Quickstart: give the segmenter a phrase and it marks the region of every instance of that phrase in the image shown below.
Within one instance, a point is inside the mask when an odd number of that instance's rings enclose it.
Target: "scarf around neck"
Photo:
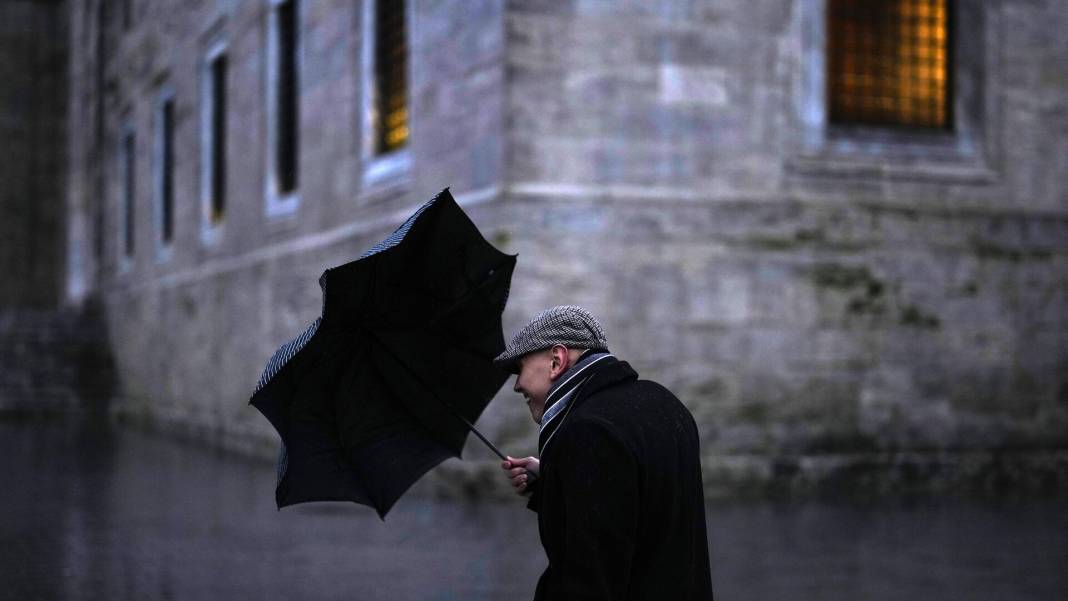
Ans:
[[[566,417],[572,401],[581,387],[591,376],[595,372],[597,367],[616,361],[615,357],[607,352],[589,352],[581,357],[578,362],[561,375],[549,390],[545,402],[547,408],[542,417],[540,424],[539,447],[539,455],[543,452],[554,434]]]

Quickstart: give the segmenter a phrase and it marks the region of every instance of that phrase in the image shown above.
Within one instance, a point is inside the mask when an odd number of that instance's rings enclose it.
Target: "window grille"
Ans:
[[[951,68],[951,0],[828,0],[828,28],[827,47],[829,118],[833,124],[856,124],[934,129],[952,129]]]
[[[381,154],[396,150],[406,145],[409,135],[408,90],[408,50],[405,12],[405,2],[398,0],[376,0],[375,49],[375,72],[377,125],[375,144],[375,154]]]

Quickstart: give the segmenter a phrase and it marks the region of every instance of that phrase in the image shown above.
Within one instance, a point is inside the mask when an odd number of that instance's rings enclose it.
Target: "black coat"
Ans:
[[[692,415],[670,391],[651,381],[637,380],[637,374],[626,362],[612,361],[597,370],[577,391],[554,434],[542,450],[540,473],[529,506],[539,514],[539,532],[550,564],[538,582],[535,600],[554,601],[583,599],[701,601],[712,599],[698,435]]]

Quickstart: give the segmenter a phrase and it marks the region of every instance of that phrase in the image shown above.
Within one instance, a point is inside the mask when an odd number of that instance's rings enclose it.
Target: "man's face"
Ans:
[[[545,403],[548,392],[553,382],[552,373],[552,356],[551,349],[527,354],[520,358],[520,373],[517,375],[513,391],[523,394],[526,399],[531,416],[536,423],[540,424],[545,410]]]

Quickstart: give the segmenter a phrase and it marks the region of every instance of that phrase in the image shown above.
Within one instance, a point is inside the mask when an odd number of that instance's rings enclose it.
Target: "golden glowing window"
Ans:
[[[828,0],[828,43],[827,48],[829,115],[831,123],[846,124],[892,125],[936,129],[952,129],[950,59],[950,0]]]
[[[376,5],[375,82],[377,94],[376,113],[378,119],[375,146],[376,154],[390,152],[406,145],[409,134],[407,73],[408,67],[408,50],[405,17],[405,2],[398,0],[378,0]]]

